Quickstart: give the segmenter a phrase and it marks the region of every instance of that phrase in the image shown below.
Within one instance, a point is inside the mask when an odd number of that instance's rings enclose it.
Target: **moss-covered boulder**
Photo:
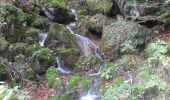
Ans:
[[[67,31],[66,27],[62,26],[64,25],[58,24],[52,24],[46,40],[45,42],[45,46],[46,46],[53,50],[55,54],[61,56],[60,58],[63,59],[66,65],[67,66],[69,67],[74,66],[77,60],[80,55],[80,51],[75,39],[72,34]]]
[[[7,52],[9,45],[10,45],[8,41],[4,40],[6,39],[2,37],[0,37],[0,55],[2,55]]]
[[[77,3],[78,7],[78,13],[81,15],[93,15],[98,13],[102,13],[109,14],[112,8],[113,3],[112,0],[83,0],[85,1],[81,1],[78,5]]]
[[[32,69],[36,71],[38,73],[42,73],[46,72],[47,69],[54,64],[54,56],[51,50],[47,48],[43,48],[39,49],[39,50],[34,52],[32,56],[32,66],[31,64]]]
[[[69,78],[68,83],[66,87],[67,90],[76,90],[79,94],[80,95],[88,91],[90,87],[90,83],[91,84],[89,79],[87,77],[79,75],[73,75]]]
[[[8,59],[12,61],[14,61],[14,58],[18,55],[20,54],[25,55],[25,48],[26,48],[28,44],[24,43],[14,43],[10,45],[8,52]]]
[[[71,22],[72,21],[74,21],[74,17],[75,19],[74,15],[71,14],[71,10],[70,12],[68,8],[67,9],[66,1],[64,0],[42,0],[41,3],[43,4],[42,9],[42,10],[47,17],[49,19],[55,22],[67,24]]]
[[[79,57],[79,58],[76,64],[76,69],[78,70],[82,70],[87,71],[93,69],[98,69],[99,66],[103,63],[102,59],[97,56],[93,55],[89,55],[88,57],[83,56]]]
[[[103,29],[103,35],[101,41],[101,50],[104,54],[109,56],[112,57],[115,55],[119,54],[128,53],[134,53],[138,51],[140,49],[145,46],[148,40],[152,34],[152,31],[151,31],[145,27],[142,26],[134,22],[130,21],[118,20],[117,22],[113,23],[110,25],[105,26]]]
[[[49,67],[46,73],[47,82],[50,88],[53,88],[57,90],[61,90],[62,88],[62,81],[60,77],[59,79],[59,74],[57,72],[55,67],[51,66],[50,69]]]

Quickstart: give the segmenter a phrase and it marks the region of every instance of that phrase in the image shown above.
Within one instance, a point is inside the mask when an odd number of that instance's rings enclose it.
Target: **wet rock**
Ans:
[[[67,24],[75,20],[73,19],[75,18],[67,8],[66,3],[66,1],[64,0],[49,0],[51,1],[47,0],[42,0],[42,2],[44,5],[42,8],[43,13],[47,16],[47,18],[54,22],[62,23],[63,24]]]
[[[105,26],[103,29],[103,35],[101,41],[101,50],[104,54],[110,56],[108,57],[114,58],[115,55],[117,55],[125,53],[134,53],[141,49],[146,45],[148,40],[152,34],[152,31],[151,31],[145,27],[141,26],[138,24],[131,21],[126,21],[119,19],[117,22],[113,23],[110,25]]]
[[[62,23],[63,24],[67,24],[74,21],[75,17],[75,16],[72,15],[71,12],[68,11],[70,10],[58,8],[46,7],[42,7],[42,10],[44,14],[45,14],[47,18],[54,22]]]
[[[32,69],[36,71],[36,72],[40,74],[46,72],[46,71],[50,66],[54,65],[54,56],[51,50],[47,48],[43,48],[39,49],[39,50],[34,52],[32,56],[32,66],[31,64]]]
[[[64,61],[66,65],[64,66],[70,67],[74,66],[77,60],[80,55],[80,51],[75,39],[72,34],[67,31],[66,27],[62,26],[64,25],[58,24],[52,24],[49,32],[45,42],[45,46],[46,46],[53,50],[55,54],[61,56],[60,58]]]

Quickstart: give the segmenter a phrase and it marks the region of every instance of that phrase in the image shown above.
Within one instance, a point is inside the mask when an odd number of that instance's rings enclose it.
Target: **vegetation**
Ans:
[[[170,100],[170,78],[170,9],[170,0],[0,0],[0,100],[81,100],[91,100],[95,99],[104,100]],[[87,55],[83,55],[85,50]],[[40,45],[41,41],[45,43]]]

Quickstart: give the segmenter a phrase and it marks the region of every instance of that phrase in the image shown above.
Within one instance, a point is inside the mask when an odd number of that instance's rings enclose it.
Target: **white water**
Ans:
[[[75,33],[74,32],[71,27],[75,27],[75,22],[71,23],[68,25],[66,27],[73,36],[75,37],[78,44],[81,48],[84,55],[85,56],[89,56],[87,55],[93,54],[97,55],[99,58],[100,56],[99,52],[98,54],[98,49],[99,49],[95,43],[86,37],[84,37]],[[100,91],[99,93],[98,88],[99,82],[94,82],[92,87],[91,87],[86,95],[80,97],[80,100],[100,100]],[[100,76],[102,67],[100,67],[99,71],[97,73],[93,73],[88,76],[90,76],[94,77],[95,76]],[[76,22],[78,19],[77,14],[75,9],[70,9],[72,13],[75,17]],[[96,79],[97,81],[100,79]]]
[[[86,37],[80,36],[82,35],[75,34],[71,28],[71,25],[74,25],[74,23],[72,23],[66,26],[67,28],[73,36],[75,36],[76,39],[78,44],[81,48],[83,52],[84,56],[87,56],[91,54],[95,54],[95,55],[99,56],[98,51],[97,53],[98,48],[96,44],[94,44],[91,40]]]
[[[40,46],[44,46],[44,43],[47,37],[47,33],[39,33],[39,42]]]
[[[65,75],[71,74],[71,71],[67,70],[65,70],[62,64],[62,63],[58,57],[56,57],[57,65],[58,65],[57,70],[60,74],[67,74]]]

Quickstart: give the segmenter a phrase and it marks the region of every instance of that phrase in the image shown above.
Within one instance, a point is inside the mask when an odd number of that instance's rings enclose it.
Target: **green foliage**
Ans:
[[[14,88],[9,88],[7,85],[3,84],[4,85],[0,85],[0,99],[3,100],[24,100],[29,98],[28,92],[21,90],[20,91],[18,86],[12,87]]]
[[[108,63],[110,64],[105,65],[105,69],[103,71],[101,76],[102,78],[107,80],[112,78],[113,76],[113,70],[115,66],[113,63]]]
[[[167,43],[162,40],[159,40],[158,38],[158,40],[152,43],[149,43],[146,49],[146,53],[147,53],[149,57],[158,57],[167,53],[168,49],[167,47]]]
[[[66,4],[65,0],[41,0],[42,3],[47,6],[59,8],[66,9]]]

